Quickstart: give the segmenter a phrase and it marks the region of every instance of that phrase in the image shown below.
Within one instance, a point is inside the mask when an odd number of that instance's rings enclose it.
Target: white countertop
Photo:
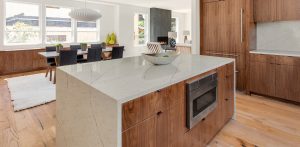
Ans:
[[[214,57],[195,55],[180,55],[171,65],[155,66],[145,60],[141,57],[133,57],[114,60],[105,61],[60,67],[58,69],[70,75],[107,95],[120,103],[124,103],[139,97],[161,89],[193,77],[206,72],[217,68],[234,61],[234,59]]]
[[[300,57],[300,51],[286,51],[270,50],[252,50],[254,51],[250,51],[250,53],[255,54],[260,54],[271,55],[286,56],[296,57]]]

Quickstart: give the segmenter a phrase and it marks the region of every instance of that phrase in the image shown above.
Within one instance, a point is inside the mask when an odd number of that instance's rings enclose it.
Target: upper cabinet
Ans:
[[[279,21],[296,20],[300,20],[300,0],[254,0],[254,17],[256,22],[264,22]]]
[[[277,19],[281,21],[292,20],[300,20],[300,0],[277,0]]]
[[[276,19],[276,12],[277,0],[254,0],[254,18],[256,22],[275,21]]]

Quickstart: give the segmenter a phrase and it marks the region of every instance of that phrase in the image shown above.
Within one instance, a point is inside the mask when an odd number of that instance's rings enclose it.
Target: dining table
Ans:
[[[55,58],[56,65],[57,65],[57,60],[59,60],[58,57],[59,57],[59,53],[55,51],[47,52],[43,51],[45,52],[39,52],[38,54],[44,57],[45,59],[50,58]],[[109,59],[109,56],[111,56],[112,48],[108,47],[104,49],[102,49],[102,55],[101,55],[103,59]],[[51,67],[50,74],[50,82],[52,78],[52,68],[54,68],[54,79],[53,84],[56,84],[56,66],[53,67]],[[77,51],[77,55],[84,55],[88,54],[88,50],[82,51],[84,50],[80,49]],[[47,77],[48,72],[47,72],[45,77]]]
[[[39,52],[38,54],[46,58],[52,58],[59,57],[59,53],[55,51],[50,51],[52,52]],[[79,49],[77,52],[77,55],[84,55],[88,54],[88,50],[82,51],[84,50]],[[112,48],[104,48],[106,49],[102,49],[102,53],[111,52],[112,52]]]

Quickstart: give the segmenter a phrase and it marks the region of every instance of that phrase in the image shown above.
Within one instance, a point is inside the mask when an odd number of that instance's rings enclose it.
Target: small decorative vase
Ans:
[[[87,48],[87,44],[81,44],[81,49],[82,51],[86,51],[88,47]]]
[[[57,46],[56,48],[56,52],[59,53],[61,52],[59,51],[63,49],[63,47],[61,46]]]

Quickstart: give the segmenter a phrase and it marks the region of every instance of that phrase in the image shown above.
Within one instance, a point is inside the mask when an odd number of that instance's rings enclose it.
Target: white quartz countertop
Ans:
[[[96,89],[119,102],[120,103],[124,103],[134,99],[169,86],[188,79],[198,75],[217,68],[229,63],[234,62],[235,59],[195,55],[180,55],[171,65],[156,66],[144,60],[142,56],[125,58],[121,59],[97,62],[60,67],[57,69],[66,73]]]
[[[286,56],[296,57],[300,57],[300,51],[284,51],[280,50],[282,51],[276,50],[252,50],[254,51],[250,51],[250,53],[255,54],[260,54],[271,55]]]

